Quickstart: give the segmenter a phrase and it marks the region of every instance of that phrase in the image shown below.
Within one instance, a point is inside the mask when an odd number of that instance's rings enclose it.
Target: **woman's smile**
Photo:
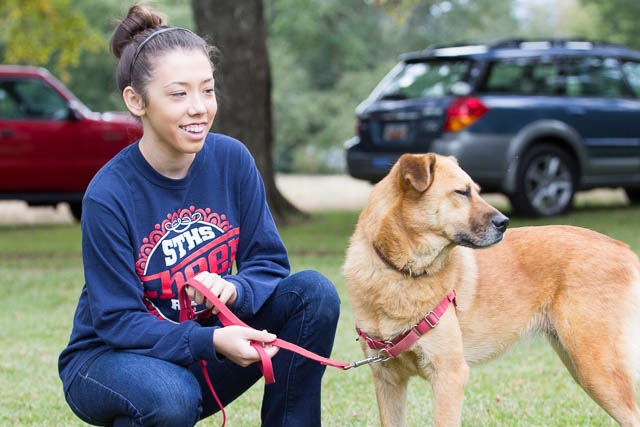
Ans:
[[[196,141],[198,141],[205,137],[208,130],[207,123],[194,123],[196,124],[182,125],[178,127],[187,134],[191,138]]]

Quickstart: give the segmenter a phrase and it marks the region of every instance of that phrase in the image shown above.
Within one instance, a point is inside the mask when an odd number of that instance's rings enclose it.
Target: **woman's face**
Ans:
[[[177,50],[170,51],[156,58],[153,67],[154,76],[147,86],[147,97],[142,118],[144,131],[143,140],[152,144],[153,148],[164,152],[174,158],[186,154],[196,153],[202,148],[205,138],[211,127],[217,110],[212,67],[208,58],[202,51],[194,49],[185,51]]]

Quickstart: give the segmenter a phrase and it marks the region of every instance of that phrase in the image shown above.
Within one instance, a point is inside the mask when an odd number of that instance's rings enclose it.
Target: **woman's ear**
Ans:
[[[144,102],[141,95],[136,92],[131,86],[127,86],[123,91],[123,99],[127,108],[134,116],[141,117],[145,114],[145,107]]]

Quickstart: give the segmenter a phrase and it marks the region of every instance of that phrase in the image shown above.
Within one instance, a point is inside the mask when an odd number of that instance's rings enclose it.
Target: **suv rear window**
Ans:
[[[465,78],[470,66],[470,60],[465,60],[456,59],[454,60],[436,60],[416,62],[408,62],[404,66],[389,82],[381,91],[379,95],[379,99],[401,99],[435,97],[443,96],[451,93],[451,86]]]

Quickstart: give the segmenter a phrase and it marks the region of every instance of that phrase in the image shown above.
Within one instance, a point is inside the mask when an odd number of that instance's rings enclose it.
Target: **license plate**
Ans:
[[[391,123],[391,124],[385,124],[383,136],[385,140],[403,140],[407,138],[408,134],[408,125],[403,123],[395,124]]]

